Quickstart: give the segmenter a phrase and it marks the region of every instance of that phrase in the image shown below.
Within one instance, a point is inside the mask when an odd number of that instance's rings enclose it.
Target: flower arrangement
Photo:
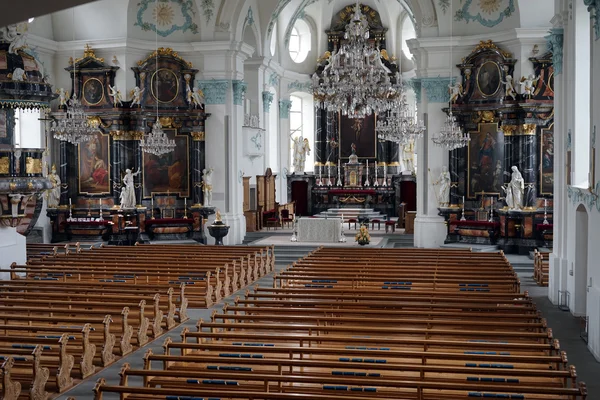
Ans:
[[[355,241],[360,245],[366,245],[370,243],[371,238],[368,230],[366,225],[361,225],[359,229],[359,230],[355,236]]]

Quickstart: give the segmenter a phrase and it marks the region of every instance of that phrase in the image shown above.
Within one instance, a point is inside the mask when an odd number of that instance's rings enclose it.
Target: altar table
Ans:
[[[299,242],[338,242],[341,235],[342,223],[342,218],[301,218],[298,220],[297,233]]]

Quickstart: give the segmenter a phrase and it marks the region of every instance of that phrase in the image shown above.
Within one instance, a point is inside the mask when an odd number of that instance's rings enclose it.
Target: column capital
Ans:
[[[312,82],[310,81],[301,82],[298,80],[293,81],[295,82],[290,82],[288,85],[288,91],[295,91],[306,92],[311,94],[313,93],[313,89]]]
[[[198,87],[203,91],[205,98],[206,104],[211,105],[222,105],[226,104],[227,92],[229,85],[229,80],[220,80],[212,79],[210,80],[198,80],[197,83]]]
[[[274,94],[269,91],[264,91],[262,92],[263,106],[263,111],[267,113],[270,112],[270,108],[274,98]]]
[[[590,12],[594,30],[595,34],[595,40],[600,40],[600,0],[584,0],[584,4],[588,7],[588,11]]]
[[[422,90],[424,88],[427,96],[427,101],[431,103],[448,103],[450,100],[449,85],[454,85],[456,78],[454,77],[428,77],[424,78],[420,78]]]
[[[248,84],[242,80],[233,80],[232,82],[233,96],[233,101],[234,105],[242,105],[243,98],[247,90],[247,88]]]
[[[288,99],[284,99],[279,101],[279,115],[280,119],[288,119],[289,117],[290,110],[292,106],[292,101]]]
[[[557,76],[562,73],[563,54],[564,32],[564,28],[550,28],[549,35],[545,36],[550,51],[552,51],[553,56],[552,56],[554,71]]]
[[[413,78],[405,82],[412,88],[416,95],[416,101],[417,105],[420,105],[421,101],[422,93],[422,82],[421,78]]]

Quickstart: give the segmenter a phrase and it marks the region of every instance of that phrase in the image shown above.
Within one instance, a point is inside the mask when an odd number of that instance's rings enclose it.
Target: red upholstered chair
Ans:
[[[378,230],[380,230],[380,226],[381,220],[377,219],[373,219],[372,221],[371,219],[371,229],[374,230],[374,226],[376,222],[378,226]]]
[[[349,218],[351,219],[348,219],[348,229],[350,229],[351,225],[352,222],[354,225],[354,229],[356,229],[357,225],[356,226],[357,222],[357,219],[353,218]]]
[[[281,221],[282,227],[287,225],[293,223],[294,219],[294,217],[292,213],[291,215],[288,209],[282,209],[281,212]]]
[[[268,231],[270,227],[274,227],[276,229],[280,224],[280,220],[278,215],[275,209],[272,210],[267,211],[264,213],[265,223],[265,228],[266,226]]]
[[[396,225],[394,221],[385,221],[385,229],[386,233],[388,233],[388,229],[391,228],[392,232],[395,233],[395,225]]]

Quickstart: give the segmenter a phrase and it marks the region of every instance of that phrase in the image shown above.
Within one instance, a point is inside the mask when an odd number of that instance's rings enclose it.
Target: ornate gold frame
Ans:
[[[164,104],[168,104],[174,101],[177,97],[179,95],[180,85],[179,79],[175,73],[171,70],[167,68],[158,68],[152,75],[150,79],[151,92],[154,99],[158,102]],[[173,75],[177,84],[176,88],[177,88],[175,95],[168,101],[162,101],[157,97],[157,93],[155,93],[156,86],[154,83],[155,78],[158,72],[160,72],[161,71],[167,71],[171,74]]]
[[[96,78],[92,77],[89,77],[83,84],[82,97],[89,106],[93,106],[97,105],[103,101],[105,96],[105,88],[103,82]],[[100,84],[101,88],[101,96],[99,100],[95,103],[90,103],[86,97],[86,87],[88,83],[89,82],[93,80],[97,81]]]
[[[502,76],[499,64],[493,61],[486,61],[480,66],[478,70],[476,79],[477,87],[480,93],[485,97],[491,97],[497,94],[501,87],[502,83]],[[484,93],[481,89],[479,81],[480,79],[480,75],[483,68],[483,67],[488,64],[493,64],[496,68],[498,72],[498,76],[499,80],[498,85],[493,93],[489,94]]]

